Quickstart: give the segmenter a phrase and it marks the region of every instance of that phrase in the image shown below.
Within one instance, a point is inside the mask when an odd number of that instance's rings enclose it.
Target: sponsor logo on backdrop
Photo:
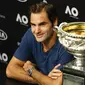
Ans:
[[[43,0],[44,3],[49,3],[45,0]]]
[[[27,2],[27,0],[17,0],[20,2]]]
[[[79,13],[77,8],[76,7],[72,7],[72,8],[67,5],[66,7],[65,14],[69,14],[69,16],[75,18],[76,19],[80,19],[78,17]]]
[[[20,42],[17,42],[18,47],[20,44]]]
[[[0,14],[0,18],[6,19],[5,18],[5,16]]]
[[[21,22],[19,23],[26,26],[28,26],[28,19],[26,15],[22,15],[22,17],[18,12],[16,19],[17,22]]]
[[[0,29],[0,40],[7,40],[8,36],[7,35],[4,31]]]
[[[5,19],[5,16],[0,14],[0,24],[1,22],[2,21]]]
[[[7,63],[8,59],[8,57],[6,53],[2,53],[2,55],[0,52],[0,61],[5,62],[3,63]]]

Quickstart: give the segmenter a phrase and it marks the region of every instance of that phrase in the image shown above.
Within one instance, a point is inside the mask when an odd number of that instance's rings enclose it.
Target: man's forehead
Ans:
[[[42,11],[38,13],[31,13],[31,17],[35,16],[42,17],[47,17],[48,16],[46,12],[47,11]]]
[[[42,14],[33,14],[30,18],[30,22],[33,23],[37,23],[48,22],[49,20],[47,16]]]

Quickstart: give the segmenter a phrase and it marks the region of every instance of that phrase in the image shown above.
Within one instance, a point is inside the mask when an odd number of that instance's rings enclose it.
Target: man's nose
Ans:
[[[41,32],[40,31],[40,27],[38,26],[36,26],[35,31],[37,33]]]

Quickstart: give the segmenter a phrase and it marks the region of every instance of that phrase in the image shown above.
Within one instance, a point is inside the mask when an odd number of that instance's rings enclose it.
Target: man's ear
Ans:
[[[56,20],[54,22],[54,26],[57,26],[58,24],[58,17],[56,17]]]

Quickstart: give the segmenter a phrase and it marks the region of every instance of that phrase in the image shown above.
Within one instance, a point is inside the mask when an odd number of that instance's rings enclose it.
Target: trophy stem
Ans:
[[[85,70],[85,58],[83,57],[80,58],[80,57],[73,56],[76,58],[73,63],[73,67],[72,65],[73,68],[79,70],[83,70],[81,71]]]

